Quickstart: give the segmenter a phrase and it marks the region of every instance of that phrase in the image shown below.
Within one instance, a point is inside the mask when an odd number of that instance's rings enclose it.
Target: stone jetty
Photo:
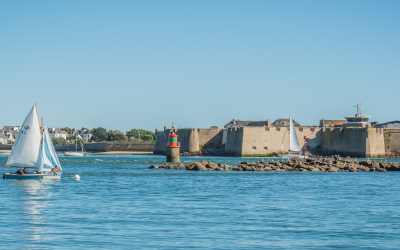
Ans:
[[[339,157],[307,159],[302,159],[295,157],[284,162],[282,161],[274,161],[266,162],[262,161],[258,162],[242,162],[238,165],[230,166],[226,164],[219,163],[215,163],[203,160],[199,162],[197,161],[186,164],[182,163],[176,164],[170,164],[166,163],[160,166],[152,165],[149,169],[176,169],[196,171],[313,171],[336,172],[377,172],[396,171],[400,171],[400,163],[392,162],[366,160],[358,161],[357,159],[349,158],[344,159]]]

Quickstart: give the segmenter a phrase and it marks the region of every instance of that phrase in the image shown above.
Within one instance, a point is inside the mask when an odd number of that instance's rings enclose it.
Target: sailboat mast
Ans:
[[[39,115],[38,117],[38,112],[37,108],[36,103],[34,105],[36,110],[37,120],[38,118],[39,129],[40,133],[41,141],[43,140],[43,117],[41,117],[41,126],[40,124]]]
[[[43,117],[41,117],[41,133],[43,139],[44,128],[43,123]]]
[[[78,132],[76,127],[76,136],[75,134],[76,138],[76,153],[77,151],[77,138]]]
[[[291,132],[292,126],[291,127],[292,119],[290,115],[289,120],[289,148],[288,152],[290,153],[291,139],[291,134],[292,130]]]

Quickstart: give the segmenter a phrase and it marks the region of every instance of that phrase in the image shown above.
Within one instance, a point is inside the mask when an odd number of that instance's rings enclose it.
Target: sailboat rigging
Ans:
[[[86,155],[86,152],[85,152],[83,144],[81,142],[81,152],[78,152],[77,142],[78,134],[77,129],[75,129],[76,131],[75,139],[76,141],[76,146],[75,151],[70,151],[64,152],[64,155],[67,156],[82,156]]]
[[[294,124],[292,117],[290,115],[289,122],[289,148],[288,155],[280,155],[280,158],[289,159],[293,157],[301,157],[308,158],[308,156],[305,156],[300,154],[302,150],[301,150]],[[282,142],[281,151],[283,148],[283,140]],[[293,153],[295,154],[290,154]]]
[[[18,134],[7,161],[5,167],[22,168],[16,173],[3,173],[3,179],[25,179],[60,178],[62,174],[62,168],[55,151],[46,127],[40,125],[36,104],[34,105],[24,121]],[[26,173],[24,169],[37,169],[36,173]]]

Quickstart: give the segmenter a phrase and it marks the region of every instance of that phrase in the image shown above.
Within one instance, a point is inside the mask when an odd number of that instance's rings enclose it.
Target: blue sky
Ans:
[[[373,115],[372,121],[384,122],[400,118],[398,99],[400,87],[400,1],[178,1],[12,1],[0,0],[0,66],[1,108],[0,125],[20,125],[33,104],[37,103],[40,116],[44,117],[47,127],[102,127],[124,131],[137,127],[153,130],[175,122],[176,126],[195,127],[223,126],[233,118],[243,120],[273,120],[290,116],[303,125],[317,125],[320,119],[341,119],[344,115],[356,113],[356,102],[362,102],[364,113]]]

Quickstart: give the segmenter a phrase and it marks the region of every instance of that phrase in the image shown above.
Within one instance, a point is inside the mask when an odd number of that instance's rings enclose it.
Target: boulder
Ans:
[[[187,168],[187,170],[198,171],[206,171],[207,169],[204,165],[199,162],[194,162],[190,164],[189,165]]]

